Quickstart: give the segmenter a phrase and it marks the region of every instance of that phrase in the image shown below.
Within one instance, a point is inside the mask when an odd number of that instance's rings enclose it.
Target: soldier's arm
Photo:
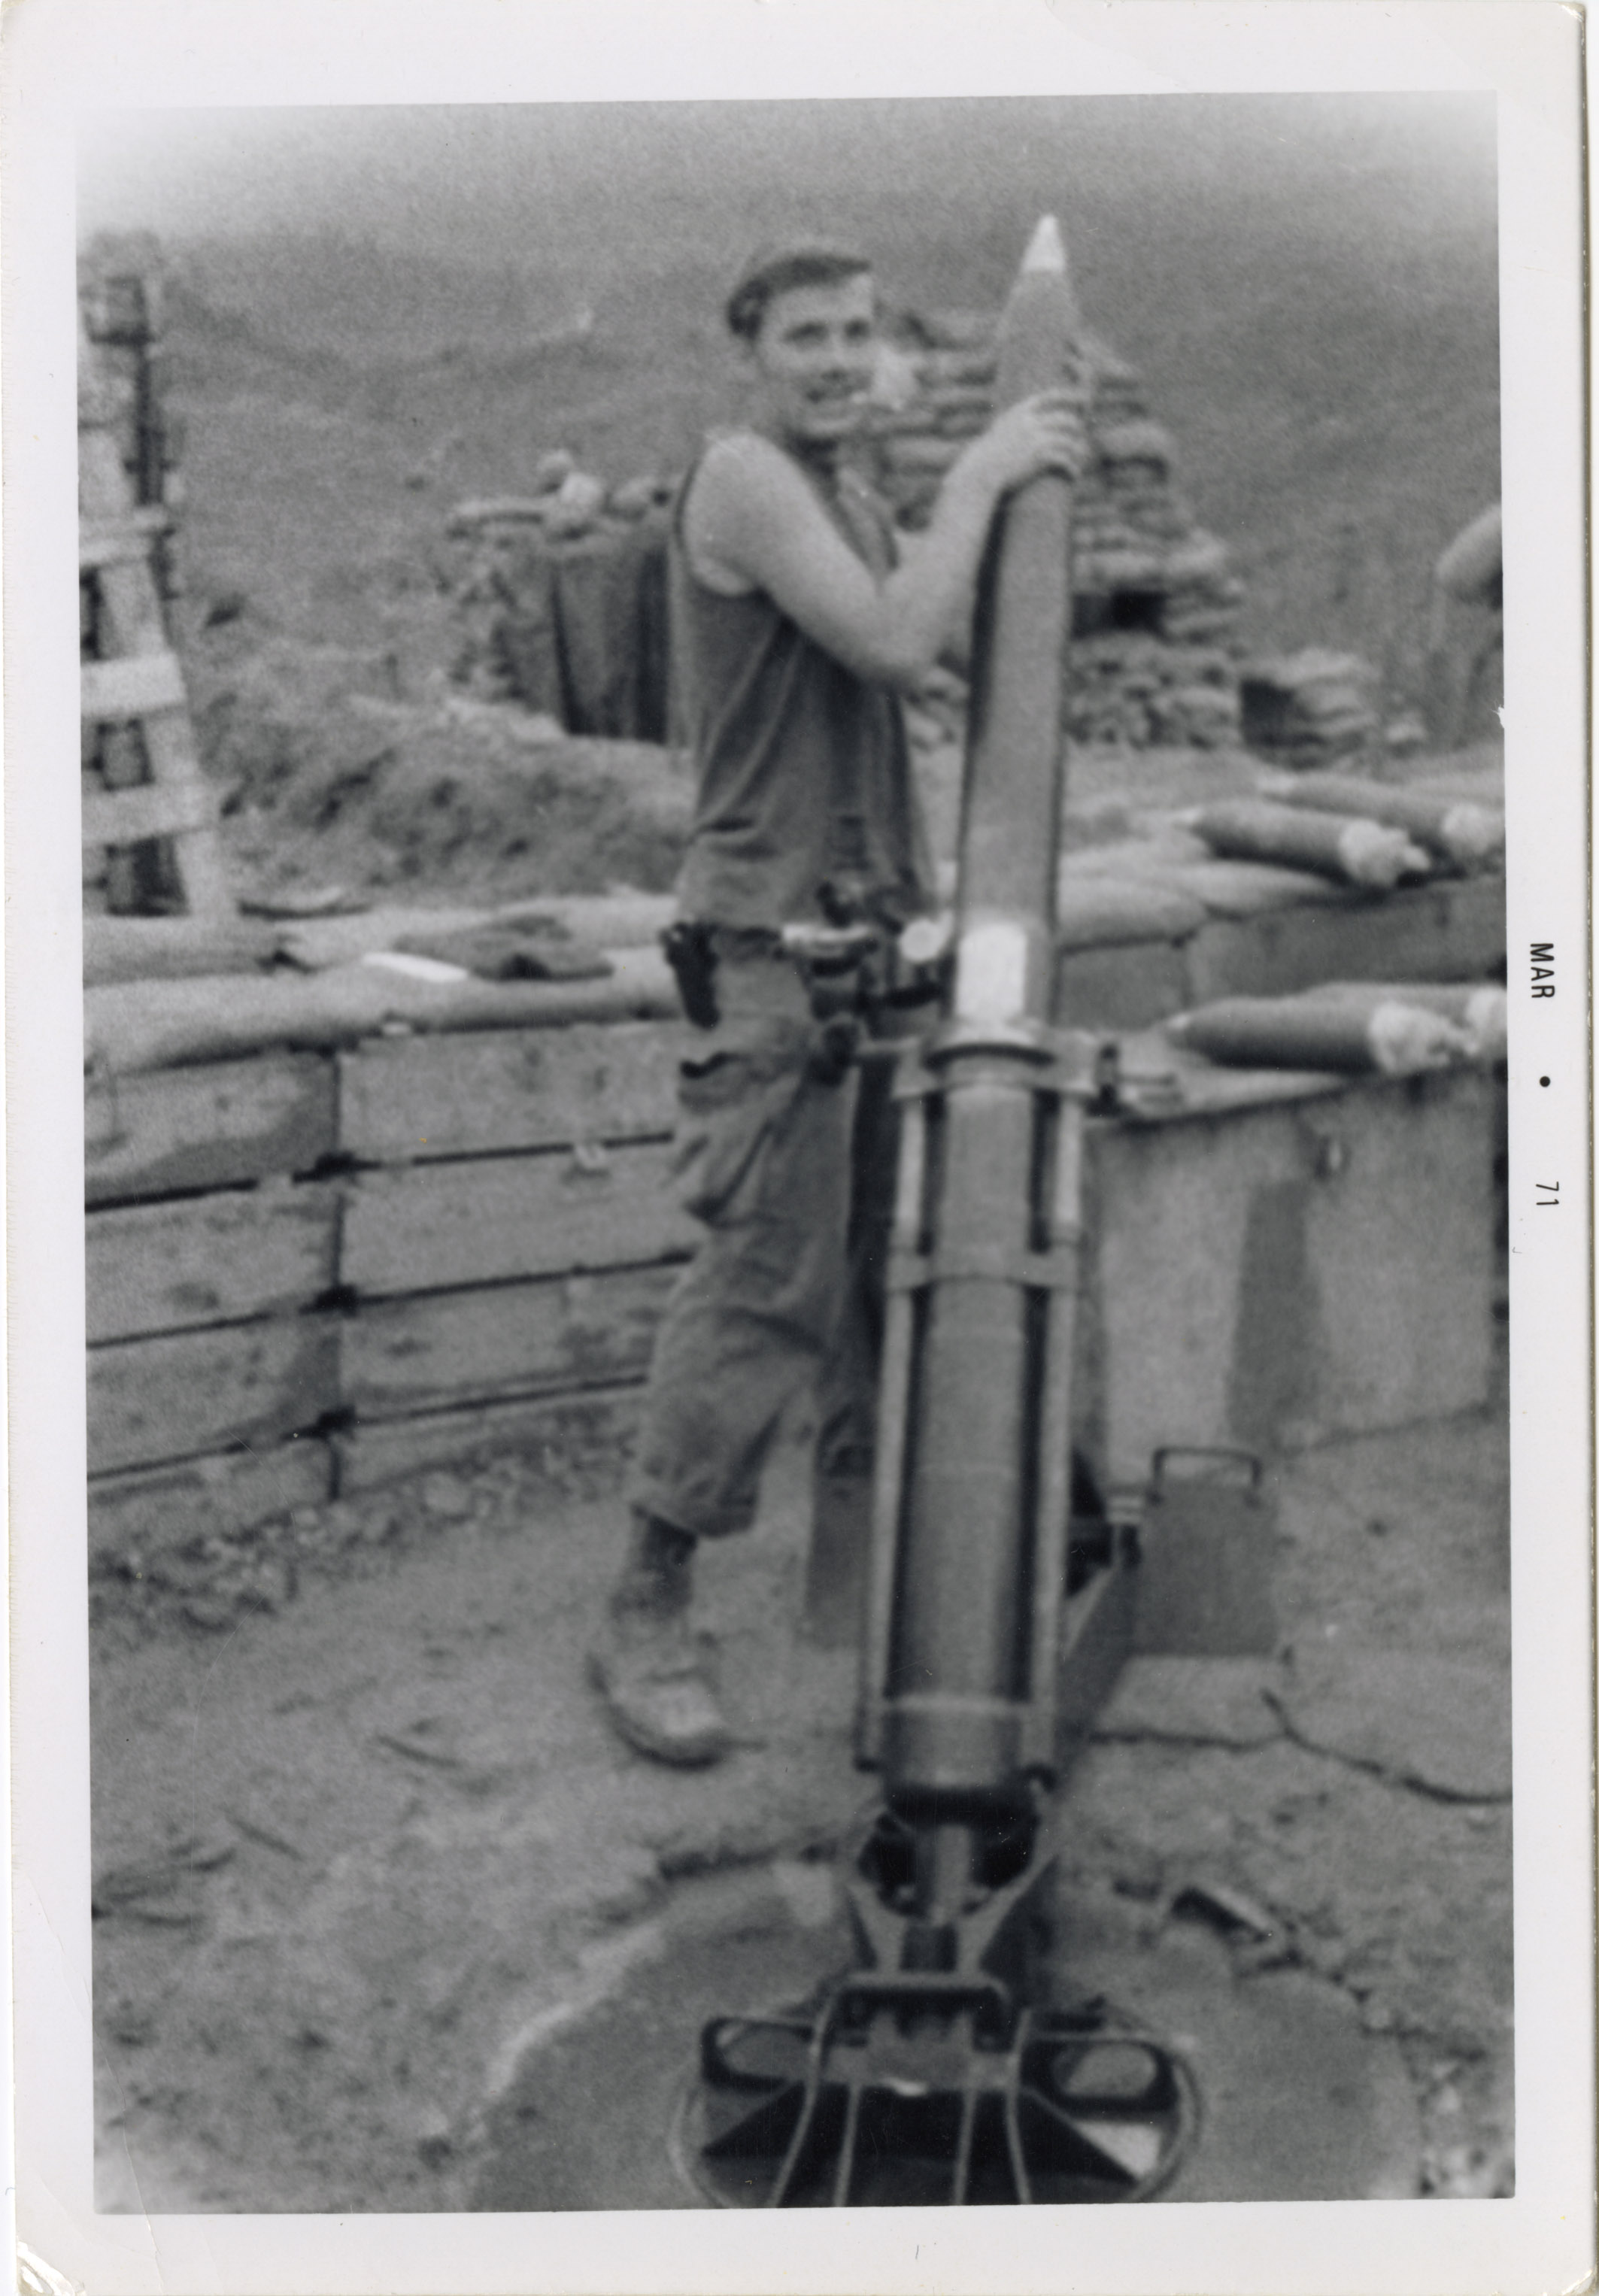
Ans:
[[[975,573],[963,590],[936,656],[936,663],[964,676],[970,669],[972,621],[975,600]],[[921,531],[900,533],[896,539],[901,564],[907,564],[921,555],[926,536]]]
[[[818,644],[863,677],[903,688],[913,688],[931,668],[966,608],[995,506],[1009,489],[1050,468],[1073,477],[1084,459],[1083,436],[1073,395],[1057,390],[1008,409],[951,467],[920,545],[879,581],[833,528],[808,482],[788,455],[752,433],[725,439],[706,455],[685,507],[685,533],[691,559],[718,588],[763,590]]]

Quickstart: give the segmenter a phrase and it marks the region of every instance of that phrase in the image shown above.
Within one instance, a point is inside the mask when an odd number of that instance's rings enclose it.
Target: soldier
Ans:
[[[643,1752],[683,1766],[714,1762],[732,1742],[689,1611],[696,1542],[747,1529],[755,1514],[761,1469],[785,1405],[823,1372],[819,1442],[828,1463],[858,1473],[870,1443],[873,1360],[867,1272],[850,1254],[851,1173],[880,1146],[857,1119],[857,1079],[783,939],[783,927],[866,924],[886,938],[931,909],[933,890],[899,703],[944,651],[963,649],[976,574],[995,509],[1007,491],[1050,468],[1075,477],[1086,453],[1077,397],[1054,390],[1007,409],[950,467],[925,532],[909,548],[846,455],[863,422],[879,348],[873,278],[866,258],[831,241],[800,240],[760,251],[743,270],[725,309],[749,398],[746,426],[713,438],[686,476],[675,509],[669,562],[675,687],[700,776],[697,811],[678,891],[677,959],[689,1016],[707,1030],[682,1065],[679,1159],[689,1207],[707,1232],[667,1311],[657,1341],[634,1487],[631,1544],[591,1659],[591,1674],[622,1737]]]
[[[1496,731],[1496,714],[1503,693],[1504,608],[1502,510],[1496,503],[1469,522],[1439,556],[1433,569],[1428,657],[1428,727],[1434,742],[1447,749]]]

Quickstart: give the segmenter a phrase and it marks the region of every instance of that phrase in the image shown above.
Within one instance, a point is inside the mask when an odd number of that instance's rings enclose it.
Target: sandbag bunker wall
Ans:
[[[666,545],[675,479],[647,473],[610,488],[558,451],[544,458],[551,485],[543,494],[476,499],[458,504],[449,520],[446,576],[459,636],[452,675],[481,700],[517,701],[574,733],[656,741],[672,738],[668,676]],[[1240,740],[1238,636],[1243,591],[1223,543],[1199,527],[1174,482],[1176,446],[1152,414],[1138,374],[1093,338],[1086,346],[1093,462],[1077,488],[1073,517],[1075,631],[1066,724],[1073,740],[1119,746],[1235,747]],[[992,415],[996,321],[989,316],[949,313],[894,319],[862,453],[863,467],[906,528],[923,525],[946,471]],[[955,737],[964,688],[940,672],[923,698],[946,738]]]
[[[636,1021],[373,1038],[342,1053],[288,1052],[89,1080],[87,1113],[90,1546],[100,1566],[396,1480],[430,1463],[510,1447],[614,1448],[632,1424],[656,1324],[694,1234],[670,1186],[676,1074],[686,1032],[675,1021]],[[1480,1402],[1490,1295],[1496,1086],[1479,1072],[1357,1083],[1218,1072],[1188,1110],[1095,1127],[1103,1212],[1088,1279],[1083,1401],[1118,1474],[1136,1476],[1143,1447],[1247,1438],[1398,1423]],[[1136,1031],[1215,995],[1288,993],[1333,978],[1481,978],[1504,963],[1502,890],[1491,880],[1418,889],[1376,904],[1300,907],[1240,920],[1215,918],[1183,939],[1063,950],[1061,1006],[1092,1025]],[[1304,1297],[1312,1323],[1255,1362],[1240,1283],[1262,1300],[1314,1263],[1329,1271]],[[1285,1106],[1321,1095],[1349,1106],[1375,1145],[1347,1157]],[[1181,1380],[1152,1385],[1140,1365],[1171,1372],[1173,1300],[1201,1301]],[[1390,1302],[1375,1353],[1346,1271]],[[1134,1267],[1137,1235],[1159,1234],[1166,1260]],[[1244,1194],[1278,1190],[1255,1226]],[[1325,1331],[1316,1300],[1341,1301]],[[1184,1175],[1210,1175],[1196,1198]]]
[[[1240,741],[1237,648],[1244,586],[1233,573],[1226,545],[1199,527],[1175,483],[1176,447],[1170,433],[1152,417],[1149,397],[1136,372],[1091,334],[1084,342],[1092,461],[1076,488],[1073,512],[1074,644],[1067,709],[1067,730],[1075,742],[1127,746],[1231,747]],[[995,321],[976,313],[906,314],[895,322],[878,392],[887,401],[870,418],[872,473],[901,522],[914,529],[925,522],[944,475],[966,443],[991,420],[996,370]]]
[[[572,734],[662,742],[670,739],[667,612],[667,538],[671,482],[659,482],[651,499],[624,487],[612,494],[631,506],[618,514],[599,508],[578,517],[558,495],[463,503],[451,515],[447,547],[454,562],[448,580],[457,637],[451,676],[478,700],[518,702]]]

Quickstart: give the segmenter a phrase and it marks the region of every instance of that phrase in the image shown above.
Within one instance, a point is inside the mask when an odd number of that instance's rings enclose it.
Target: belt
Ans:
[[[766,928],[743,928],[709,923],[702,928],[710,950],[718,963],[755,962],[775,958],[787,960],[788,953],[777,931]]]

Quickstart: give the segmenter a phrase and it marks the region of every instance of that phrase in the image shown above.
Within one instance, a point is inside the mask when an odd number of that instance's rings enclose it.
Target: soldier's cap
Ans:
[[[842,241],[814,234],[768,242],[757,249],[742,267],[724,308],[726,324],[734,335],[751,340],[758,333],[767,306],[774,296],[798,286],[829,284],[872,270],[872,260],[857,248]]]

